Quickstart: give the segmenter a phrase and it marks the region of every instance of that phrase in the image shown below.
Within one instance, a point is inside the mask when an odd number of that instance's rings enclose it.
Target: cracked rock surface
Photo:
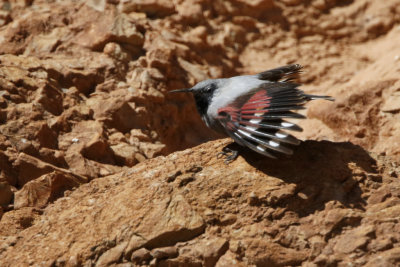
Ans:
[[[11,0],[0,3],[0,266],[370,266],[398,266],[400,262],[400,46],[400,6],[397,0],[356,0],[237,0],[233,1],[181,0],[22,1]],[[305,112],[309,119],[298,122],[305,130],[296,136],[304,140],[291,157],[273,160],[256,155],[213,133],[200,120],[191,95],[167,94],[170,90],[188,87],[203,79],[255,73],[289,63],[299,63],[305,66],[299,81],[306,92],[335,96],[336,102],[312,101]],[[226,146],[241,150],[239,158],[227,166],[216,154]]]
[[[164,266],[226,266],[229,262],[244,266],[331,265],[347,263],[394,266],[398,261],[400,233],[397,221],[400,214],[400,184],[396,176],[400,171],[400,166],[394,166],[383,157],[374,158],[360,147],[348,142],[336,143],[325,141],[307,141],[299,146],[292,158],[277,162],[265,159],[246,151],[234,162],[228,165],[215,157],[215,152],[230,144],[228,139],[214,141],[164,157],[158,157],[139,164],[125,171],[87,183],[51,204],[33,219],[25,230],[4,239],[0,253],[4,264],[17,263],[21,266],[38,262],[46,266],[94,265],[101,266],[123,263]]]

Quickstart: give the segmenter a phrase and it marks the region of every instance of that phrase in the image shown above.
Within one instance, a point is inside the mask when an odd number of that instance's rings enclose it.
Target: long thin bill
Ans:
[[[168,93],[173,93],[186,92],[184,93],[190,92],[190,89],[192,88],[184,88],[186,89],[181,89],[169,91]]]

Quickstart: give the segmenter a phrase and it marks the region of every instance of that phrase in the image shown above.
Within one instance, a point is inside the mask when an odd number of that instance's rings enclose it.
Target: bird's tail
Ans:
[[[335,100],[333,97],[329,96],[314,95],[308,94],[304,94],[305,98],[306,97],[310,100],[320,99],[332,101],[336,101]]]

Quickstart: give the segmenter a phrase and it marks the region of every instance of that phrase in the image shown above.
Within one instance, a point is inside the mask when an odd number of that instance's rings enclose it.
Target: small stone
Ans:
[[[95,134],[85,145],[82,150],[81,153],[83,156],[89,159],[94,160],[105,162],[112,162],[113,156],[113,152],[110,147],[106,139],[100,134]]]
[[[326,1],[322,0],[316,0],[314,1],[313,1],[312,5],[316,8],[320,10],[324,10],[326,7]]]
[[[45,174],[50,173],[56,169],[57,167],[42,161],[35,157],[29,155],[25,153],[19,153],[17,160],[14,162],[14,166],[19,170],[18,177],[18,182],[19,186],[22,186],[28,182],[37,178]]]
[[[237,255],[233,253],[230,251],[228,251],[218,259],[218,261],[215,266],[217,267],[234,266],[239,267],[244,266],[242,267],[246,266],[246,265],[239,262],[237,258]]]
[[[58,198],[63,196],[64,191],[72,189],[87,181],[84,179],[67,173],[57,172],[59,171],[54,171],[48,174],[45,174],[25,184],[22,189],[16,192],[14,202],[15,209],[19,209],[25,207],[36,207],[40,208],[45,206]]]
[[[385,101],[380,109],[384,112],[391,113],[395,113],[399,111],[400,111],[400,94],[393,93],[392,95],[385,99]]]
[[[136,251],[141,249],[140,248],[146,243],[146,240],[143,238],[137,235],[133,235],[128,243],[124,253],[125,255],[125,259],[128,260],[132,258],[132,254]]]
[[[370,225],[366,225],[368,226],[361,226],[357,228],[352,230],[348,233],[346,235],[342,235],[339,239],[334,247],[334,249],[336,252],[348,254],[353,252],[357,249],[362,248],[364,248],[371,238],[370,237],[371,234],[374,234],[375,230],[374,226]]]
[[[382,251],[387,250],[393,248],[393,242],[389,239],[391,238],[385,238],[381,239],[376,239],[372,240],[368,246],[368,249],[372,251]]]
[[[128,243],[127,242],[123,242],[118,245],[110,249],[102,254],[98,260],[96,264],[96,267],[104,266],[108,266],[119,261],[122,256],[123,252],[125,249]]]
[[[165,144],[157,143],[140,143],[140,149],[144,154],[147,158],[152,158],[161,154],[162,154],[166,146]]]
[[[76,256],[72,256],[68,259],[67,266],[78,266],[79,264],[78,257]]]
[[[315,263],[319,266],[323,266],[327,263],[328,259],[328,257],[326,255],[322,254],[321,254],[315,258],[314,263]]]
[[[129,142],[128,141],[126,137],[123,133],[117,131],[109,135],[109,141],[111,145],[116,145],[122,142],[125,143]]]
[[[383,202],[387,199],[392,196],[392,191],[390,187],[386,185],[383,186],[368,198],[368,204],[372,205],[377,204]]]
[[[222,225],[229,225],[235,223],[237,219],[237,216],[233,214],[225,214],[221,219],[220,221]]]
[[[158,259],[174,258],[178,256],[178,251],[176,247],[165,247],[161,248],[156,248],[152,250],[150,254],[155,258]]]
[[[146,262],[152,259],[152,257],[150,253],[150,251],[145,248],[141,248],[133,252],[131,257],[131,261],[136,262],[134,263],[140,264],[144,262]]]
[[[152,260],[151,261],[149,265],[150,267],[154,267],[157,266],[157,259],[155,258]]]
[[[135,153],[135,158],[138,162],[142,162],[146,160],[146,157],[139,153]]]
[[[129,167],[133,166],[138,162],[136,158],[135,159],[135,155],[138,151],[138,149],[134,146],[130,145],[126,143],[120,143],[118,144],[110,147],[113,152],[116,160],[119,164],[128,166]]]
[[[206,242],[206,243],[203,248],[204,249],[203,253],[204,261],[204,266],[215,266],[215,265],[220,257],[229,249],[229,244],[227,240],[223,238],[216,238]]]

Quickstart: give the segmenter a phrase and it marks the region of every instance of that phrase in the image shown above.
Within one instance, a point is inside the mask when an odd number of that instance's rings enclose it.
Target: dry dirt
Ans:
[[[400,5],[398,0],[137,0],[102,0],[80,1],[11,0],[0,2],[0,266],[367,266],[400,266]],[[292,157],[270,160],[240,148],[240,157],[228,166],[215,155],[226,145],[239,148],[228,139],[221,139],[205,127],[198,116],[191,96],[166,94],[169,90],[188,87],[203,79],[255,73],[289,63],[300,63],[306,67],[300,79],[306,92],[333,95],[336,102],[313,101],[306,112],[309,119],[299,122],[305,130],[297,136],[304,140]]]

